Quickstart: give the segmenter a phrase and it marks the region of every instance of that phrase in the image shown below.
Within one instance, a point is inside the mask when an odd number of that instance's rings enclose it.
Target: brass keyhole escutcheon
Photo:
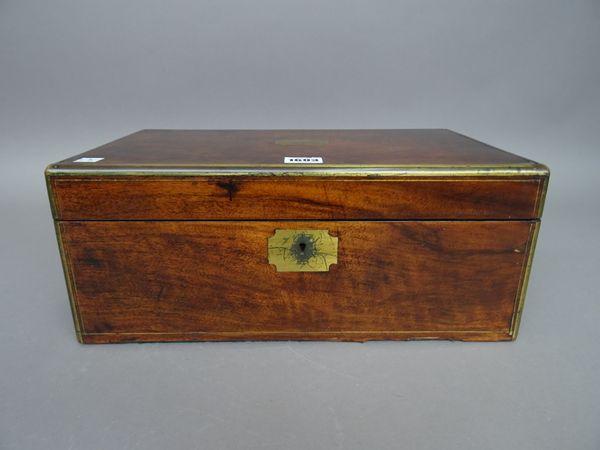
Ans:
[[[278,229],[268,240],[268,257],[269,263],[275,265],[278,272],[318,272],[329,271],[329,265],[337,263],[337,256],[338,238],[330,235],[327,230],[286,230]]]

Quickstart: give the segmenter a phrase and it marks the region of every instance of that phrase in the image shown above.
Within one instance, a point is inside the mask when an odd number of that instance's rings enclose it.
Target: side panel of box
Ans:
[[[514,330],[514,317],[519,307],[532,239],[538,221],[414,221],[272,222],[214,221],[192,222],[163,221],[95,222],[59,222],[67,272],[72,279],[74,307],[79,315],[82,340],[88,343],[185,340],[296,339],[356,340],[403,339],[509,340]],[[278,272],[268,262],[268,239],[278,229],[325,229],[339,239],[338,260],[327,272]]]

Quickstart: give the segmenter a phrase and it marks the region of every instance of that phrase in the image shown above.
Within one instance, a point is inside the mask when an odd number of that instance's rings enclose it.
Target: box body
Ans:
[[[549,176],[547,167],[446,130],[295,130],[231,131],[145,130],[48,167],[45,173],[78,339],[85,343],[208,340],[326,340],[419,339],[508,340],[516,338]]]

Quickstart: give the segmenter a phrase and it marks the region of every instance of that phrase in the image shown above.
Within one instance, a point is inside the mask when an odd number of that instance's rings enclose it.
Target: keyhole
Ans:
[[[291,250],[292,255],[298,262],[302,264],[306,264],[310,259],[314,257],[316,251],[314,243],[310,235],[302,234],[298,234],[295,238],[290,250]]]

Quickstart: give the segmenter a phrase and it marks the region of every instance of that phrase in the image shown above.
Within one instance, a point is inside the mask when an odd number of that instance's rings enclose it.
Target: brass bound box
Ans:
[[[517,336],[549,175],[545,166],[447,130],[283,130],[245,131],[144,130],[47,167],[47,185],[78,339],[84,343],[215,340],[396,340],[407,339],[512,340]]]

